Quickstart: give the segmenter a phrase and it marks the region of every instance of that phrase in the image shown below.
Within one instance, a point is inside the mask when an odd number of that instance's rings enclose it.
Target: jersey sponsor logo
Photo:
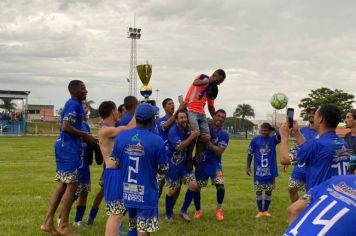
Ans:
[[[177,165],[178,165],[184,161],[185,157],[186,156],[182,153],[184,152],[179,151],[175,151],[177,152],[174,152],[172,157],[171,160],[172,164]]]
[[[139,142],[138,144],[132,145],[127,145],[125,149],[125,153],[129,155],[130,156],[144,156],[145,154],[144,148]]]

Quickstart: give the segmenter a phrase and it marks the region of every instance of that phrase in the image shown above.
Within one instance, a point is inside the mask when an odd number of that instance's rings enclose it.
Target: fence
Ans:
[[[20,136],[25,134],[26,126],[26,121],[25,119],[21,119],[17,121],[7,120],[0,120],[0,136],[13,136],[15,135]]]

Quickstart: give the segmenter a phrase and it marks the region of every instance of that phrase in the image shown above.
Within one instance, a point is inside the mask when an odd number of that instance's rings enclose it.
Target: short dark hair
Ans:
[[[214,72],[216,73],[225,79],[226,78],[226,74],[224,70],[222,69],[218,69]]]
[[[135,109],[138,103],[138,101],[136,97],[134,96],[128,96],[124,98],[124,105],[127,110]]]
[[[165,98],[167,99],[164,99],[162,103],[162,107],[165,108],[166,104],[170,101],[174,101],[170,98]]]
[[[226,115],[226,111],[223,109],[218,109],[215,113],[215,114],[220,113],[222,113]]]
[[[339,108],[334,104],[324,104],[320,106],[318,110],[320,115],[324,120],[328,128],[332,128],[335,129],[338,125],[341,120],[341,112]]]
[[[116,104],[112,101],[105,101],[101,103],[98,109],[100,117],[103,119],[104,119],[110,116],[111,112],[116,109]]]
[[[260,127],[261,129],[265,129],[272,130],[273,129],[271,124],[270,124],[266,122],[264,123],[262,123]]]
[[[178,115],[179,113],[183,113],[186,114],[187,118],[188,116],[188,115],[186,111],[184,110],[178,110],[175,114],[175,119],[178,119]]]
[[[356,120],[356,109],[352,109],[349,111],[352,115],[354,120],[355,118]]]
[[[71,94],[75,92],[79,87],[81,84],[85,84],[80,80],[74,80],[70,81],[68,85],[68,89]]]
[[[119,105],[118,110],[118,112],[123,112],[124,108],[124,104],[120,104],[122,105]]]
[[[309,107],[305,109],[306,114],[313,113],[315,113],[318,108],[319,107]]]

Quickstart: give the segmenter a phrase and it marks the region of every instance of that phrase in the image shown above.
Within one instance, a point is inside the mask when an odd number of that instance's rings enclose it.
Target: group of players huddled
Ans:
[[[197,76],[191,85],[185,98],[181,100],[177,111],[172,98],[165,98],[162,103],[165,115],[158,119],[159,108],[149,103],[140,103],[134,96],[129,96],[124,99],[124,104],[118,107],[111,101],[103,101],[98,108],[102,122],[97,139],[92,136],[87,121],[87,109],[85,102],[87,91],[83,82],[78,80],[71,81],[68,86],[71,97],[65,104],[61,117],[60,135],[55,144],[56,172],[56,179],[59,183],[51,197],[47,215],[40,229],[53,235],[75,235],[69,225],[69,215],[72,204],[77,200],[77,205],[74,225],[81,226],[86,208],[87,197],[90,190],[90,171],[89,166],[93,160],[93,153],[98,164],[103,163],[103,173],[101,177],[101,190],[97,194],[85,225],[93,224],[103,196],[105,200],[108,218],[105,229],[105,236],[117,236],[122,219],[127,213],[129,224],[127,235],[147,235],[158,230],[158,202],[164,186],[167,186],[165,201],[165,220],[172,221],[174,217],[173,211],[183,183],[188,185],[179,215],[186,223],[192,221],[187,211],[193,201],[195,208],[194,220],[202,217],[200,188],[208,186],[209,177],[216,188],[217,205],[216,210],[216,221],[223,221],[224,213],[222,208],[225,192],[221,158],[229,142],[229,134],[222,128],[226,118],[226,113],[223,109],[215,110],[214,101],[218,92],[217,86],[225,80],[226,76],[224,70],[218,69],[211,76],[203,75]],[[276,147],[280,142],[280,161],[285,168],[291,164],[295,166],[289,182],[290,197],[293,203],[288,209],[288,221],[290,225],[284,235],[347,235],[356,230],[351,221],[356,218],[356,180],[355,176],[346,174],[355,172],[356,134],[356,109],[347,114],[346,123],[351,130],[344,140],[335,135],[335,130],[341,118],[340,110],[335,105],[325,104],[314,110],[308,111],[309,126],[301,128],[294,121],[292,129],[287,121],[279,130],[266,123],[261,125],[259,134],[252,139],[248,149],[246,174],[254,176],[254,183],[258,213],[255,217],[272,216],[268,211],[278,171]],[[62,207],[58,220],[58,227],[54,227],[54,216],[61,201]],[[212,121],[208,123],[204,109],[207,102]],[[291,134],[295,140],[295,146],[290,150],[288,140]],[[298,191],[305,189],[308,193],[299,199]],[[349,230],[339,224],[349,224]],[[255,168],[250,171],[252,160]]]

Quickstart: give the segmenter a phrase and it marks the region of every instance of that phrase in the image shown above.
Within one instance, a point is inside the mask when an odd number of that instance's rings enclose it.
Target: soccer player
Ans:
[[[356,215],[356,175],[346,175],[344,176],[335,176],[311,188],[306,196],[293,203],[288,210],[288,220],[290,224],[283,236],[321,235],[326,236],[342,236],[355,235],[356,229],[355,223]]]
[[[163,141],[160,137],[149,130],[152,127],[158,108],[147,103],[143,103],[137,106],[135,115],[136,121],[136,128],[123,132],[117,136],[112,153],[112,156],[119,161],[122,172],[123,190],[123,198],[125,205],[128,209],[130,216],[130,228],[137,228],[138,235],[145,236],[153,232],[158,231],[158,186],[156,177],[158,173],[163,174],[167,169],[167,160],[166,149]]]
[[[339,108],[333,104],[323,104],[317,110],[314,119],[314,127],[318,133],[319,138],[309,140],[301,145],[299,150],[295,156],[289,156],[288,138],[290,131],[288,122],[283,124],[280,129],[281,139],[280,151],[281,165],[288,165],[293,162],[301,164],[305,163],[306,173],[306,189],[307,191],[313,187],[327,180],[333,176],[346,174],[351,155],[347,145],[344,140],[337,136],[335,130],[341,119],[341,113]],[[298,128],[298,125],[295,121],[293,125],[296,139],[302,138]]]
[[[111,153],[116,136],[124,130],[127,130],[135,126],[135,121],[133,118],[127,126],[114,127],[118,117],[118,112],[115,103],[111,101],[103,101],[99,107],[99,114],[103,121],[103,125],[98,132],[100,148],[105,162],[105,167],[103,175],[104,188],[104,198],[105,196],[107,214],[109,215],[106,226],[105,233],[106,236],[117,236],[122,217],[126,209],[125,209],[122,198],[122,183],[120,167],[118,157],[111,156]]]
[[[169,151],[168,156],[169,169],[165,176],[165,180],[166,184],[169,189],[166,196],[166,220],[173,220],[173,210],[176,200],[177,193],[180,189],[183,182],[188,184],[188,188],[183,205],[181,210],[180,215],[186,222],[190,222],[190,218],[187,214],[187,210],[195,194],[198,190],[198,186],[194,175],[191,169],[187,168],[188,150],[189,145],[198,137],[200,133],[199,129],[190,131],[188,124],[188,119],[185,111],[178,111],[175,116],[176,122],[169,131],[168,136]]]
[[[120,104],[122,105],[118,106],[118,120],[120,121],[122,118],[126,113],[126,109],[124,105],[125,104]]]
[[[222,206],[223,201],[225,193],[223,172],[222,171],[222,165],[221,161],[222,155],[227,147],[229,140],[229,136],[227,132],[223,129],[223,125],[225,121],[226,117],[226,112],[222,109],[218,109],[213,116],[213,120],[209,127],[211,139],[208,144],[203,153],[199,156],[199,160],[200,164],[198,168],[195,173],[198,185],[200,189],[207,186],[209,178],[211,179],[212,183],[216,188],[217,205],[216,210],[216,219],[221,222],[224,218]],[[194,199],[196,210],[194,217],[195,219],[199,219],[202,215],[202,211],[200,209],[200,191]]]
[[[162,105],[163,108],[165,112],[165,116],[162,117],[156,120],[157,128],[158,126],[159,135],[163,140],[166,146],[167,152],[168,150],[168,132],[170,128],[175,122],[174,112],[175,110],[174,102],[171,98],[167,98],[163,100]],[[164,176],[162,175],[158,175],[159,193],[159,197],[161,196],[163,188],[165,183]]]
[[[196,159],[204,149],[204,144],[210,140],[210,134],[208,124],[205,113],[204,108],[207,102],[210,115],[213,116],[215,113],[214,101],[215,97],[209,97],[206,91],[208,86],[212,85],[216,86],[220,84],[225,80],[226,76],[224,70],[218,68],[209,78],[209,76],[202,74],[195,78],[186,95],[184,102],[187,106],[188,112],[188,117],[192,130],[200,130],[201,136],[199,140],[195,140],[196,146],[195,156],[194,159]],[[189,150],[188,156],[192,157],[194,146],[191,146]]]
[[[352,109],[351,111],[347,113],[345,121],[346,125],[347,128],[351,129],[351,131],[345,135],[344,139],[348,144],[350,149],[351,147],[353,154],[351,158],[350,163],[349,172],[352,173],[353,173],[356,168],[356,109]]]
[[[134,115],[136,107],[137,107],[138,103],[138,101],[136,97],[132,96],[128,96],[124,98],[124,102],[125,112],[120,120],[121,121],[116,122],[115,126],[117,127],[127,125],[132,119]]]
[[[275,179],[278,175],[278,171],[276,157],[276,146],[280,141],[280,137],[278,131],[272,127],[269,123],[263,123],[260,127],[260,134],[256,136],[252,139],[248,149],[247,164],[247,175],[251,176],[251,163],[253,158],[254,164],[254,187],[256,194],[256,201],[259,213],[257,213],[256,218],[264,216],[272,216],[268,211],[271,202],[271,198],[272,192],[275,186]],[[263,190],[265,192],[265,196],[263,200]],[[272,131],[277,133],[271,136]]]
[[[86,162],[85,164],[84,158],[87,146],[86,142],[82,142],[81,153],[81,164],[79,168],[78,169],[78,187],[76,192],[75,194],[77,198],[78,196],[77,202],[76,213],[74,221],[74,225],[77,226],[83,226],[82,221],[86,208],[86,205],[88,194],[90,191],[90,167]],[[89,108],[85,100],[82,104],[85,114],[82,124],[82,126],[81,130],[90,134],[91,133],[89,124],[87,123],[88,117]]]
[[[301,164],[297,164],[295,165],[289,180],[289,189],[288,187],[290,198],[292,203],[298,200],[299,198],[298,191],[305,191],[306,180],[305,173],[305,163]],[[313,128],[314,124],[314,117],[316,109],[315,108],[313,109],[307,109],[307,110],[309,125],[305,127],[300,128],[299,132],[301,133],[303,139],[295,140],[295,147],[290,151],[290,155],[296,155],[299,149],[299,146],[303,144],[305,141],[316,138],[317,134],[316,130]]]
[[[89,144],[93,144],[98,141],[91,135],[86,132],[81,131],[82,122],[85,114],[81,102],[86,99],[87,92],[84,82],[77,80],[73,80],[69,83],[68,87],[71,97],[66,103],[61,114],[60,125],[60,134],[58,139],[55,144],[56,170],[56,179],[60,183],[53,192],[50,200],[47,214],[43,223],[40,229],[53,235],[74,235],[69,226],[69,214],[73,201],[74,195],[78,185],[78,168],[80,164],[81,154],[81,138]],[[60,202],[62,202],[61,221],[57,230],[54,226],[54,215],[58,207]]]

